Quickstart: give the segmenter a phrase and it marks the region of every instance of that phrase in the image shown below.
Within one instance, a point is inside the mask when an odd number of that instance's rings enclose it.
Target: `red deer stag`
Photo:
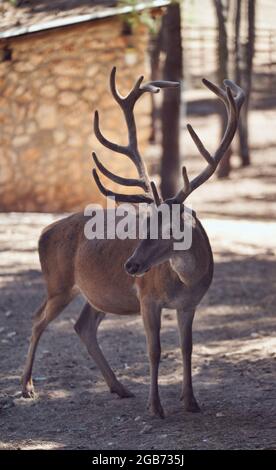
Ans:
[[[176,309],[183,360],[183,381],[181,398],[187,411],[198,412],[199,408],[193,392],[191,372],[192,337],[192,325],[196,307],[210,286],[213,274],[213,258],[208,238],[200,222],[193,212],[192,244],[188,250],[174,251],[173,238],[118,239],[87,239],[83,231],[88,218],[82,213],[77,213],[52,224],[44,229],[39,241],[39,253],[41,265],[47,288],[47,299],[35,314],[29,350],[22,380],[24,397],[34,397],[34,390],[31,376],[35,353],[39,339],[49,323],[56,318],[76,295],[82,294],[86,301],[74,328],[100,370],[111,392],[123,397],[134,396],[116,377],[106,360],[97,341],[97,330],[106,313],[122,315],[141,313],[145,329],[149,356],[151,381],[148,404],[151,414],[164,417],[158,390],[158,372],[160,357],[160,320],[162,308]],[[136,186],[144,190],[146,194],[122,194],[106,189],[101,182],[95,168],[92,173],[99,189],[105,196],[115,198],[115,202],[148,203],[171,206],[178,204],[183,209],[186,198],[197,188],[211,177],[233,139],[237,127],[239,112],[244,100],[244,92],[234,83],[225,79],[225,91],[203,78],[203,83],[223,101],[228,111],[228,124],[223,138],[213,157],[206,149],[192,127],[188,124],[188,130],[199,151],[207,162],[205,169],[190,182],[183,166],[183,188],[172,198],[162,201],[153,182],[149,178],[145,165],[138,150],[134,110],[135,102],[146,92],[156,93],[161,88],[179,86],[173,82],[156,81],[142,85],[142,76],[126,97],[122,97],[117,90],[115,82],[116,68],[112,69],[110,80],[111,92],[124,113],[128,131],[128,145],[124,146],[108,141],[99,130],[99,113],[95,112],[94,129],[98,140],[111,150],[126,155],[135,165],[140,177],[136,179],[129,179],[113,174],[93,155],[98,170],[113,181],[126,186]],[[179,216],[183,218],[183,210]]]

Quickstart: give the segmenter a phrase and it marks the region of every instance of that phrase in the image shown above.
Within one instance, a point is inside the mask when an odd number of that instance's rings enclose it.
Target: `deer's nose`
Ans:
[[[127,273],[133,275],[137,273],[139,269],[140,265],[136,262],[130,260],[125,263],[125,266],[124,266]]]

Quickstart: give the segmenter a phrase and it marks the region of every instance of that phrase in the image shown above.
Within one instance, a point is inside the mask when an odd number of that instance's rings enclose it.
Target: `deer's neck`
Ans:
[[[177,274],[179,278],[185,285],[190,286],[194,285],[198,279],[199,274],[195,256],[187,251],[188,252],[183,252],[173,255],[170,259],[170,264],[173,271]]]
[[[175,272],[183,283],[189,287],[190,287],[196,284],[209,272],[210,274],[210,278],[212,278],[212,272],[213,260],[212,253],[208,238],[201,224],[197,219],[197,223],[193,233],[192,247],[188,250],[180,251],[179,252],[175,251],[170,259],[170,263],[171,267]]]

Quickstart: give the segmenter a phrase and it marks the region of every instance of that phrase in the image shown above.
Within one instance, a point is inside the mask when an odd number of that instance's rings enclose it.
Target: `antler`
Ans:
[[[94,123],[94,131],[97,138],[103,145],[111,150],[126,155],[134,164],[138,172],[139,178],[125,178],[117,175],[108,170],[99,160],[96,154],[93,152],[93,158],[96,166],[100,172],[113,181],[125,186],[136,186],[141,188],[148,194],[136,194],[132,195],[116,193],[104,187],[100,180],[97,170],[93,168],[93,173],[94,179],[100,191],[107,197],[115,197],[116,202],[129,202],[136,203],[143,202],[150,203],[155,202],[158,206],[160,199],[156,186],[149,178],[146,167],[139,152],[138,148],[136,126],[134,116],[134,107],[136,102],[145,92],[158,93],[160,88],[177,87],[180,83],[167,81],[153,81],[141,85],[144,77],[139,78],[133,88],[126,97],[121,96],[116,87],[116,67],[113,67],[110,77],[110,88],[113,96],[123,111],[127,125],[128,131],[128,145],[124,146],[115,144],[104,137],[100,130],[99,123],[99,116],[98,111],[95,112]]]
[[[193,140],[202,156],[204,157],[208,164],[204,170],[190,182],[188,178],[187,171],[185,165],[182,169],[183,180],[184,184],[183,187],[173,199],[174,202],[181,203],[197,188],[210,178],[215,171],[218,165],[232,141],[237,128],[239,115],[240,110],[245,98],[245,95],[242,89],[232,81],[228,80],[224,80],[226,91],[207,80],[203,79],[203,83],[221,99],[227,108],[228,118],[227,126],[221,142],[218,148],[213,156],[209,153],[190,124],[186,126]]]

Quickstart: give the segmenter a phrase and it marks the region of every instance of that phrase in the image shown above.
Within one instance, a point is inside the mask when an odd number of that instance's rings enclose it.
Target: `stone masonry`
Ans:
[[[93,112],[99,109],[101,128],[106,137],[117,143],[126,143],[126,128],[120,109],[111,96],[109,89],[109,75],[113,65],[117,66],[117,81],[119,90],[124,93],[131,87],[138,76],[145,73],[145,62],[147,43],[147,31],[141,27],[135,30],[132,40],[135,45],[136,63],[130,67],[126,65],[125,56],[128,50],[128,38],[122,34],[122,23],[119,17],[112,18],[18,37],[0,42],[0,50],[9,50],[10,57],[0,63],[0,211],[66,211],[81,210],[87,203],[104,201],[94,183],[91,175],[92,163],[91,153],[94,149],[105,165],[124,176],[136,174],[133,165],[124,157],[107,150],[98,143],[93,134]],[[149,132],[149,114],[150,102],[148,97],[144,96],[136,108],[138,135],[141,148],[145,148]],[[115,188],[114,184],[108,182],[109,187]]]

